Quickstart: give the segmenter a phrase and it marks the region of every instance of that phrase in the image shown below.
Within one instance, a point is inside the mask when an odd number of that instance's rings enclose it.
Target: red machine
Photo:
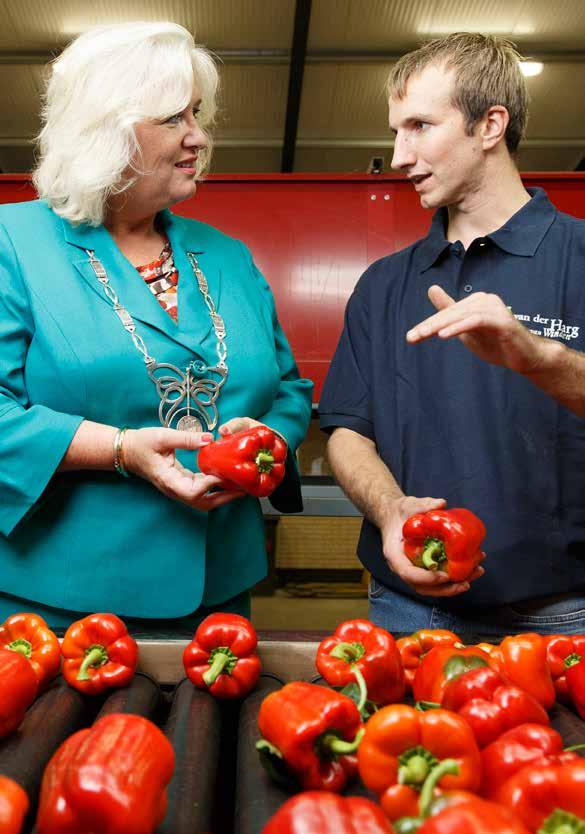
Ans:
[[[197,196],[176,206],[177,213],[207,222],[244,241],[251,249],[258,265],[273,289],[281,322],[290,342],[302,375],[315,381],[314,399],[318,402],[323,382],[342,327],[346,302],[359,276],[374,260],[405,247],[426,233],[432,214],[421,208],[418,196],[404,177],[397,175],[258,174],[254,175],[212,175],[199,187]],[[585,173],[531,173],[522,175],[526,186],[543,186],[559,210],[585,218]],[[28,175],[0,175],[0,203],[31,200],[35,195]]]

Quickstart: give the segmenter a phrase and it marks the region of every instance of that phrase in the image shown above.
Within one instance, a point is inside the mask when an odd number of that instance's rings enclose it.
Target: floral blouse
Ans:
[[[135,267],[165,311],[166,310],[176,323],[178,319],[177,295],[178,273],[174,263],[172,250],[169,241],[167,240],[158,258],[148,264]]]

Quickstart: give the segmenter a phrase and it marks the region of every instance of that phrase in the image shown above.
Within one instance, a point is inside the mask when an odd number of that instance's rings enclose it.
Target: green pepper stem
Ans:
[[[557,808],[552,813],[542,824],[538,830],[538,834],[585,834],[585,821],[581,818],[573,814]]]
[[[425,569],[434,571],[439,569],[440,563],[446,561],[446,556],[443,542],[437,539],[430,538],[425,541],[425,546],[421,558],[422,564]]]
[[[350,755],[356,752],[366,729],[362,727],[357,733],[353,741],[349,742],[342,739],[332,733],[327,733],[322,736],[320,740],[320,747],[334,756]]]
[[[570,668],[574,665],[578,664],[582,660],[582,656],[577,653],[571,653],[565,657],[563,662],[566,669]]]
[[[83,661],[79,669],[77,676],[77,680],[82,681],[90,680],[89,668],[94,667],[98,667],[105,664],[109,658],[105,647],[100,645],[94,645],[87,650]]]
[[[273,756],[275,756],[280,759],[284,758],[283,757],[281,751],[264,738],[260,738],[255,744],[256,750],[260,752],[265,751]]]
[[[402,817],[392,823],[394,834],[413,834],[418,831],[418,830],[422,824],[422,820],[418,817]]]
[[[455,775],[459,773],[459,767],[455,759],[445,759],[433,768],[424,783],[420,794],[419,805],[419,813],[422,819],[428,815],[429,807],[433,798],[434,791],[441,778],[446,775]]]
[[[264,449],[259,451],[255,459],[256,464],[260,473],[268,473],[272,470],[274,463],[274,457],[270,451]]]
[[[418,790],[422,785],[430,773],[439,763],[436,757],[427,749],[420,744],[403,752],[398,758],[399,767],[398,770],[398,783],[409,785]]]
[[[400,784],[418,785],[422,783],[428,776],[430,769],[427,759],[423,756],[414,756],[409,760],[408,764],[399,768],[398,775],[398,780]]]
[[[585,743],[581,743],[581,744],[572,745],[572,746],[564,748],[562,752],[571,752],[579,750],[585,748]]]
[[[358,667],[354,665],[351,670],[353,674],[356,679],[359,689],[360,695],[359,700],[357,706],[358,710],[361,714],[367,700],[367,695],[368,695],[366,682],[361,671]]]
[[[32,647],[31,643],[27,640],[23,638],[18,638],[5,647],[10,650],[21,654],[30,659],[32,652]]]
[[[348,663],[354,663],[360,659],[364,655],[365,651],[364,645],[356,641],[355,643],[339,642],[330,652],[330,656],[343,660]]]
[[[217,652],[214,656],[211,667],[202,675],[203,682],[209,687],[213,685],[226,666],[230,662],[230,658],[227,653]]]
[[[415,703],[415,709],[422,712],[428,711],[433,709],[437,709],[441,708],[441,704],[437,702],[427,701],[422,700]]]

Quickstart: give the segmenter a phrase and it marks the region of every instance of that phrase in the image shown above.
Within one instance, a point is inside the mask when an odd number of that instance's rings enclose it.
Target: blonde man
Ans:
[[[585,412],[585,362],[584,223],[557,211],[541,189],[525,190],[513,158],[527,123],[527,93],[516,50],[510,42],[481,34],[458,33],[429,43],[404,57],[393,68],[388,83],[390,127],[395,136],[393,167],[409,177],[424,207],[436,210],[427,237],[371,266],[358,283],[347,307],[346,322],[321,399],[321,428],[331,433],[327,449],[335,477],[365,516],[359,547],[359,556],[372,573],[370,618],[394,632],[441,626],[463,633],[496,634],[518,631],[582,631],[585,627],[585,432],[581,418]],[[467,506],[487,524],[486,561],[467,582],[450,583],[446,574],[413,567],[404,554],[401,536],[403,521],[415,512],[443,506]]]

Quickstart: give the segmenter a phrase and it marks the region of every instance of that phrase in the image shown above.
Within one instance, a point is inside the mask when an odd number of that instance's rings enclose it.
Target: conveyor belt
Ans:
[[[264,697],[287,681],[298,679],[317,681],[314,659],[318,643],[314,635],[300,633],[294,639],[261,640],[259,647],[264,671],[256,690],[241,703],[218,702],[207,693],[196,690],[184,676],[181,653],[189,640],[139,639],[140,669],[129,686],[95,698],[84,696],[69,687],[59,677],[32,705],[18,731],[0,742],[0,772],[12,777],[25,788],[31,800],[31,809],[22,834],[35,834],[34,821],[43,769],[55,750],[72,733],[92,723],[96,718],[112,712],[132,712],[148,717],[164,731],[174,747],[176,758],[175,772],[169,787],[168,813],[156,834],[260,834],[268,819],[289,796],[285,789],[272,785],[260,764],[255,748],[258,737],[257,714]],[[551,712],[551,723],[562,735],[567,746],[585,742],[585,724],[567,707],[557,704]],[[362,785],[354,783],[346,791],[351,794],[366,794]]]

